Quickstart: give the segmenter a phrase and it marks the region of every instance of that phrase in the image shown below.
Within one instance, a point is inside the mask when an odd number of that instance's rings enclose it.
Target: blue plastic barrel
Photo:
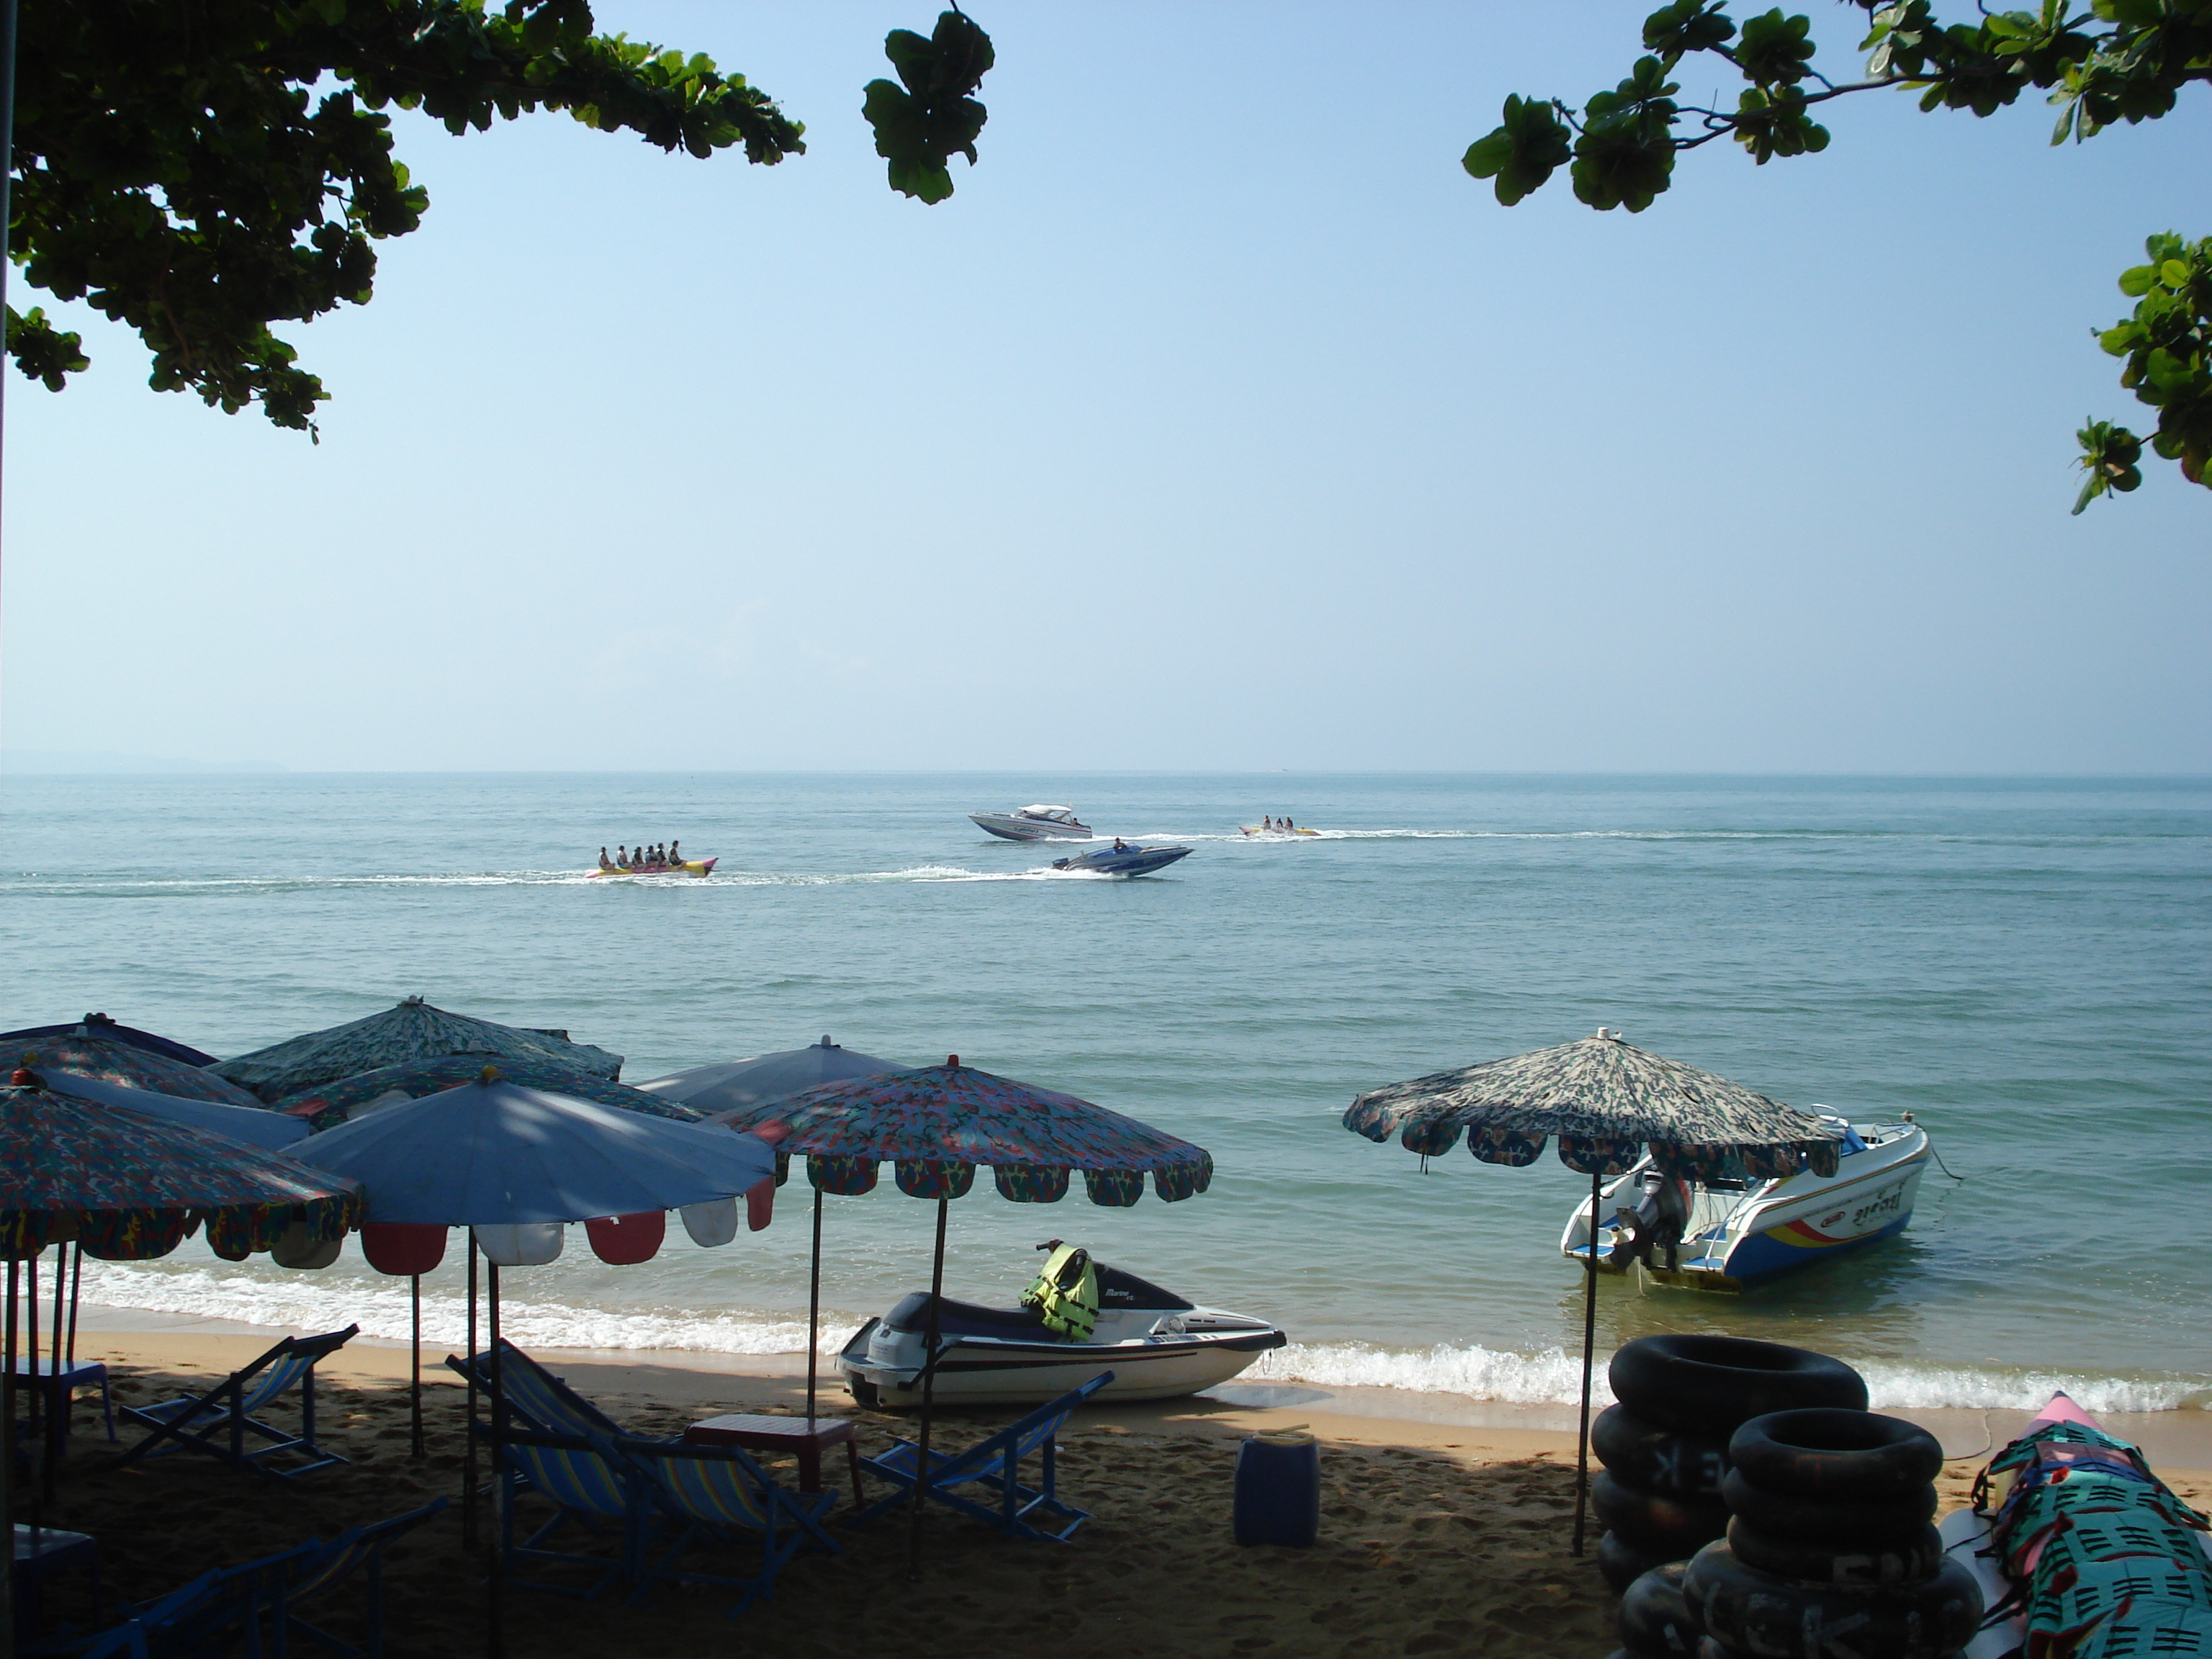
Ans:
[[[1233,1523],[1235,1541],[1240,1545],[1275,1545],[1306,1547],[1316,1543],[1320,1510],[1319,1447],[1311,1434],[1288,1431],[1252,1435],[1242,1442],[1236,1467]]]

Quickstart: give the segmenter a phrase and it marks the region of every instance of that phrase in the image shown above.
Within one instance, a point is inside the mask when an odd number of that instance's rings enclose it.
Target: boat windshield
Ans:
[[[1070,805],[1030,805],[1024,808],[1018,816],[1028,818],[1050,819],[1059,821],[1073,821],[1074,810]]]

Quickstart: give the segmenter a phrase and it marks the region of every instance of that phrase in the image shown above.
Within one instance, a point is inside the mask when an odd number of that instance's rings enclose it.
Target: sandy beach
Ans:
[[[517,1589],[508,1596],[509,1649],[517,1655],[690,1653],[706,1644],[777,1656],[848,1655],[864,1639],[919,1655],[1378,1655],[1487,1652],[1590,1659],[1613,1648],[1613,1602],[1590,1560],[1569,1553],[1575,1449],[1571,1412],[1516,1410],[1382,1390],[1326,1391],[1253,1386],[1233,1397],[1086,1409],[1062,1440],[1062,1495],[1094,1516],[1070,1545],[1016,1544],[948,1511],[928,1516],[921,1583],[907,1581],[902,1523],[839,1532],[842,1554],[802,1553],[784,1570],[773,1600],[730,1621],[726,1592],[658,1588],[641,1607]],[[353,1462],[280,1486],[195,1455],[118,1469],[86,1404],[50,1521],[98,1537],[109,1589],[143,1599],[202,1571],[459,1494],[464,1395],[441,1371],[426,1374],[427,1457],[409,1456],[404,1348],[356,1342],[322,1370],[325,1439]],[[667,1434],[720,1410],[803,1411],[803,1381],[795,1355],[726,1369],[728,1356],[545,1354],[574,1386],[642,1433]],[[394,1552],[386,1584],[392,1653],[456,1656],[483,1650],[483,1565],[464,1548],[457,1507]],[[1322,1535],[1313,1550],[1238,1547],[1230,1534],[1233,1458],[1244,1434],[1304,1424],[1324,1443]],[[119,1400],[160,1399],[222,1374],[261,1352],[272,1334],[175,1322],[164,1330],[85,1329],[79,1354],[109,1361]],[[2113,1423],[2142,1439],[2168,1481],[2200,1507],[2212,1498],[2212,1420],[2185,1411]],[[1960,1505],[1990,1439],[2010,1436],[2013,1413],[1923,1413],[1954,1457],[1942,1482],[1945,1509]],[[824,1414],[857,1415],[864,1451],[912,1428],[905,1418],[857,1412],[841,1389],[823,1389]],[[333,1594],[322,1610],[335,1630],[352,1629],[361,1595],[356,1585]],[[944,1438],[962,1445],[1005,1418],[949,1413]],[[64,1582],[52,1594],[55,1616],[87,1619],[84,1586]]]

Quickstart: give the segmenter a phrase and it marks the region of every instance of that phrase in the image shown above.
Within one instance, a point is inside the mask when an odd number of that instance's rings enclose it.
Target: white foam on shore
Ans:
[[[283,1328],[320,1329],[356,1322],[366,1336],[404,1341],[410,1333],[407,1281],[360,1275],[277,1274],[217,1264],[119,1264],[85,1261],[84,1299],[100,1305]],[[1581,1356],[1558,1347],[1532,1354],[1471,1346],[1403,1349],[1355,1342],[1291,1346],[1262,1355],[1242,1379],[1452,1395],[1506,1404],[1565,1406],[1579,1401]],[[598,1309],[508,1294],[502,1303],[502,1334],[525,1347],[754,1356],[803,1352],[805,1322],[778,1312],[742,1310],[708,1314],[681,1308]],[[2104,1376],[2037,1369],[1949,1367],[1850,1359],[1867,1379],[1874,1408],[2036,1409],[2061,1390],[2092,1413],[2212,1410],[2212,1382],[2186,1376]],[[458,1349],[466,1341],[466,1304],[457,1289],[426,1286],[422,1304],[425,1344]],[[820,1328],[820,1352],[834,1354],[863,1316],[825,1309]],[[1601,1353],[1594,1378],[1594,1401],[1612,1403]]]
[[[1558,1348],[1532,1356],[1474,1346],[1400,1350],[1350,1343],[1288,1346],[1265,1355],[1243,1377],[1340,1387],[1371,1387],[1456,1394],[1507,1404],[1574,1404],[1580,1400],[1581,1357]],[[1873,1409],[1993,1408],[2034,1410],[2062,1390],[2091,1413],[2212,1410],[2212,1384],[2202,1378],[2101,1376],[2031,1369],[1941,1367],[1850,1359],[1868,1382]],[[1593,1381],[1593,1401],[1608,1405],[1613,1399],[1605,1378],[1606,1355],[1599,1355]]]

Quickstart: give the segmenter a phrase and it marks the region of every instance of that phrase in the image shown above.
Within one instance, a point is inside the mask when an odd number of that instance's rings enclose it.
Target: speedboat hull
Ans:
[[[943,1299],[939,1304],[939,1349],[930,1394],[938,1404],[1024,1404],[1052,1401],[1109,1370],[1114,1376],[1097,1397],[1133,1401],[1178,1398],[1225,1382],[1288,1340],[1283,1331],[1261,1319],[1191,1304],[1130,1275],[1101,1268],[1104,1295],[1090,1340],[1074,1341],[1053,1335],[1033,1310],[993,1308]],[[837,1364],[856,1401],[865,1407],[906,1407],[921,1402],[930,1297],[921,1291],[905,1297],[885,1316],[868,1320],[842,1347]]]
[[[1633,1263],[1653,1283],[1689,1289],[1734,1291],[1894,1235],[1909,1224],[1931,1152],[1925,1131],[1908,1120],[1896,1123],[1854,1125],[1835,1176],[1822,1177],[1806,1171],[1784,1180],[1689,1187],[1680,1243],[1668,1257],[1656,1249]],[[1644,1195],[1644,1177],[1654,1169],[1649,1157],[1603,1190],[1597,1234],[1598,1261],[1601,1271],[1624,1272],[1629,1265],[1618,1216]],[[1589,1249],[1592,1206],[1586,1198],[1571,1216],[1561,1240],[1562,1254],[1580,1261]]]
[[[1030,807],[1018,813],[969,813],[970,820],[993,836],[1015,842],[1032,842],[1053,840],[1088,840],[1093,838],[1091,829],[1077,819],[1070,807]]]
[[[702,877],[709,874],[718,861],[716,857],[701,860],[686,860],[676,865],[649,865],[639,866],[595,869],[588,873],[593,877],[679,875]]]
[[[1187,847],[1132,847],[1119,849],[1105,848],[1054,860],[1051,868],[1058,871],[1121,876],[1136,876],[1152,873],[1188,855],[1193,849]]]

